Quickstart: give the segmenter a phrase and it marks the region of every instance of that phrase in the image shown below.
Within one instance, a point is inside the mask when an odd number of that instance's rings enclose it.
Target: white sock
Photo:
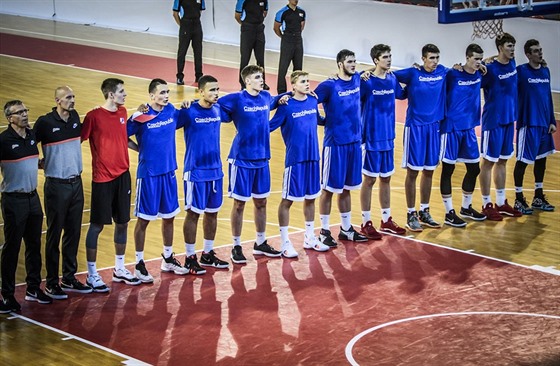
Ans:
[[[308,238],[313,238],[314,234],[314,221],[306,221],[305,224],[305,236]]]
[[[144,260],[144,252],[142,251],[136,251],[135,253],[136,263],[138,263],[143,260]]]
[[[382,208],[381,210],[381,214],[382,220],[384,223],[388,222],[390,217],[391,217],[391,209],[389,208]]]
[[[365,224],[369,221],[371,221],[371,211],[362,211],[362,223]]]
[[[416,212],[416,208],[415,207],[409,208],[411,207],[407,208],[407,212],[409,213],[413,213]]]
[[[468,209],[469,207],[472,203],[472,194],[467,194],[463,193],[462,198],[462,207]]]
[[[168,258],[172,255],[173,251],[173,250],[172,246],[168,246],[164,245],[163,248],[163,253],[165,258]]]
[[[96,275],[97,273],[96,262],[89,262],[88,260],[87,265],[88,275],[91,276]]]
[[[266,237],[265,232],[257,232],[256,235],[256,242],[258,246],[266,241]]]
[[[453,206],[452,197],[444,197],[446,198],[442,198],[443,200],[444,206],[447,214],[448,213],[452,210],[453,210]]]
[[[426,211],[424,210],[429,209],[429,203],[420,203],[420,211]]]
[[[240,246],[241,244],[240,240],[240,236],[233,236],[233,245],[236,246]]]
[[[535,186],[535,190],[538,189],[543,189],[543,182],[539,182],[537,183],[536,181]]]
[[[214,240],[210,240],[204,239],[203,242],[203,251],[206,253],[208,253],[213,250],[214,244]]]
[[[196,254],[195,248],[195,244],[193,243],[185,243],[185,245],[186,255],[189,256]]]
[[[505,203],[506,198],[505,189],[497,189],[496,192],[496,204],[499,206],[503,206]]]
[[[125,267],[124,265],[125,255],[115,255],[115,269],[124,269]]]
[[[515,193],[522,193],[523,191],[523,187],[515,187]]]
[[[320,220],[322,229],[326,230],[330,230],[330,215],[320,215]]]
[[[346,231],[350,229],[351,225],[351,212],[346,212],[344,213],[340,213],[341,221],[341,225],[342,229]]]
[[[289,241],[288,228],[287,226],[280,226],[279,231],[280,229],[280,234],[282,243],[288,242]]]
[[[487,207],[485,206],[489,203],[493,203],[492,202],[490,195],[483,195],[482,197],[483,203],[483,207]]]

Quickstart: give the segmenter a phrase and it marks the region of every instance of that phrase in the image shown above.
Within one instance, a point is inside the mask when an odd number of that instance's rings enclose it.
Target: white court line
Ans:
[[[517,316],[538,317],[554,319],[560,319],[560,316],[532,313],[508,312],[464,312],[450,313],[432,314],[402,319],[397,320],[381,324],[377,326],[368,329],[355,336],[347,345],[345,349],[346,359],[354,366],[360,366],[353,357],[352,352],[354,345],[364,336],[377,330],[390,326],[412,321],[442,317],[462,316],[479,315],[506,315]]]
[[[69,333],[32,319],[12,312],[12,316],[7,319],[9,320],[15,318],[17,318],[27,322],[49,330],[55,332],[64,336],[63,340],[69,340],[73,339],[104,351],[108,353],[112,354],[125,359],[121,364],[130,365],[138,365],[136,366],[145,365],[149,365],[149,364],[114,350],[90,341],[86,339],[73,335]]]

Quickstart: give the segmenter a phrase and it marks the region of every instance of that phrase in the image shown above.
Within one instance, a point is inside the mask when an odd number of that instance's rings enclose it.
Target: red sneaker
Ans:
[[[395,222],[392,219],[392,217],[389,217],[388,221],[386,222],[381,221],[380,227],[380,231],[388,232],[399,235],[403,235],[406,234],[406,229],[401,227]]]
[[[503,218],[500,214],[494,207],[492,203],[491,202],[484,206],[482,208],[482,213],[486,216],[487,220],[494,221],[501,221],[504,219]]]
[[[361,225],[361,233],[367,237],[368,239],[375,240],[380,240],[383,236],[376,230],[371,221],[367,221],[366,223]]]
[[[500,214],[509,216],[514,217],[521,217],[522,213],[511,206],[508,203],[507,198],[504,203],[504,205],[500,206],[496,205],[496,209]]]

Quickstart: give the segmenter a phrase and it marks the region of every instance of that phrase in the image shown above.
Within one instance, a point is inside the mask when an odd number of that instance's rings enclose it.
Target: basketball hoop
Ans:
[[[489,38],[492,39],[498,36],[503,35],[504,31],[503,30],[503,19],[491,19],[489,20],[473,21],[473,32],[471,37],[472,39],[479,38],[485,39]]]

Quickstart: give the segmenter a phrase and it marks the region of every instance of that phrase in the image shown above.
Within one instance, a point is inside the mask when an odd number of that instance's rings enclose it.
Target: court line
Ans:
[[[534,313],[504,312],[497,311],[495,312],[468,312],[446,313],[432,314],[395,320],[390,322],[384,323],[368,329],[356,335],[347,345],[345,349],[346,359],[354,366],[360,366],[353,357],[352,354],[352,350],[354,346],[363,336],[383,328],[394,325],[412,321],[442,317],[460,316],[481,315],[506,315],[519,316],[538,317],[554,319],[560,319],[560,316],[551,315]]]
[[[11,314],[12,316],[6,319],[10,320],[14,318],[18,318],[22,320],[35,325],[49,330],[64,336],[63,341],[73,339],[96,348],[125,359],[125,360],[120,363],[127,365],[149,365],[149,364],[137,359],[119,352],[96,343],[64,331],[27,317],[12,312]]]

